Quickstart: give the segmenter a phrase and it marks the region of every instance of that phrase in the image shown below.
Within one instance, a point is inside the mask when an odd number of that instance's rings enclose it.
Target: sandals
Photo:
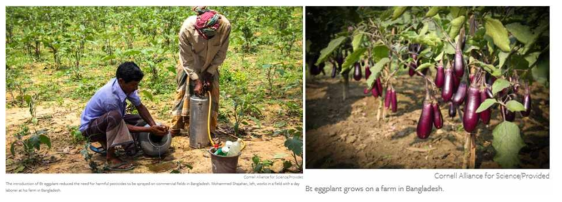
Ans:
[[[129,163],[124,161],[120,162],[122,163],[118,163],[113,165],[109,165],[108,161],[107,163],[106,161],[106,168],[111,171],[126,171],[133,170],[135,167],[135,165]],[[126,167],[122,167],[125,165],[127,165]]]
[[[89,148],[94,152],[102,155],[106,155],[107,153],[106,149],[104,148],[102,147],[104,146],[96,147],[91,144],[90,144]]]

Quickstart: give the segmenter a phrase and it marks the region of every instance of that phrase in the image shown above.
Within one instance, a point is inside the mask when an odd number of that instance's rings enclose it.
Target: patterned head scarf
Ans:
[[[216,11],[212,10],[206,9],[206,6],[197,6],[193,8],[193,11],[195,11],[198,13],[195,27],[198,32],[206,39],[211,38],[216,34],[216,30],[218,29],[220,24],[219,23],[220,16],[219,15]]]

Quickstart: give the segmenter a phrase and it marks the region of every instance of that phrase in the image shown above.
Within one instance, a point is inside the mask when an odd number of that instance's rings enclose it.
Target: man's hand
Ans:
[[[163,125],[157,126],[159,125],[154,125],[150,127],[150,129],[151,133],[152,133],[158,136],[163,136],[167,134],[168,132],[168,126]]]
[[[213,80],[213,75],[207,72],[206,71],[203,75],[203,88],[207,90],[213,89],[211,85]]]
[[[203,92],[203,84],[201,80],[202,79],[199,79],[195,80],[195,82],[196,83],[194,88],[194,92],[195,94],[200,96]]]

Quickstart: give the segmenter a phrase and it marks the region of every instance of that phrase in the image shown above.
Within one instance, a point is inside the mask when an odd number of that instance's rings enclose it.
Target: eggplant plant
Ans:
[[[464,167],[474,167],[476,144],[477,128],[489,125],[494,105],[499,105],[501,117],[499,124],[493,126],[493,147],[496,151],[494,161],[504,168],[519,166],[519,150],[525,146],[518,125],[514,123],[517,113],[524,117],[532,114],[531,95],[530,84],[536,82],[549,87],[549,7],[416,7],[370,8],[356,9],[359,20],[349,27],[342,26],[339,34],[334,35],[328,45],[320,51],[320,57],[316,60],[316,64],[328,61],[341,49],[352,51],[344,59],[341,73],[348,72],[353,68],[355,81],[361,75],[357,64],[362,60],[374,62],[369,68],[370,75],[367,79],[365,93],[370,89],[375,97],[380,96],[378,108],[388,109],[396,100],[395,86],[400,85],[395,79],[407,71],[412,76],[416,75],[422,77],[425,84],[425,99],[418,101],[423,106],[417,126],[417,136],[422,139],[428,138],[431,134],[433,126],[439,129],[443,126],[443,118],[439,106],[448,103],[450,117],[455,117],[458,111],[466,135]],[[525,86],[523,95],[517,92],[520,86]],[[378,89],[379,83],[387,92]],[[345,46],[351,44],[350,48]]]

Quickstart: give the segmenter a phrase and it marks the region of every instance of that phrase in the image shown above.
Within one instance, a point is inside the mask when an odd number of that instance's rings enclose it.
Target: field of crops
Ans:
[[[306,119],[306,132],[307,168],[550,168],[550,95],[549,86],[550,24],[548,7],[399,7],[315,7],[307,9],[306,34],[307,44]]]
[[[190,7],[6,7],[6,145],[7,173],[76,173],[105,172],[102,168],[105,158],[85,149],[87,143],[78,130],[80,115],[90,97],[110,79],[114,77],[117,66],[126,61],[133,61],[141,67],[145,76],[139,87],[140,96],[156,121],[170,125],[173,102],[176,86],[176,65],[178,61],[178,33],[181,25],[187,17],[195,14]],[[226,140],[237,136],[244,139],[247,145],[241,156],[237,172],[302,172],[302,62],[302,7],[211,7],[228,18],[232,25],[229,48],[225,62],[220,67],[220,91],[219,124],[220,138]],[[205,149],[190,149],[188,136],[173,137],[171,152],[162,158],[134,157],[137,168],[130,172],[211,173],[210,158]]]

